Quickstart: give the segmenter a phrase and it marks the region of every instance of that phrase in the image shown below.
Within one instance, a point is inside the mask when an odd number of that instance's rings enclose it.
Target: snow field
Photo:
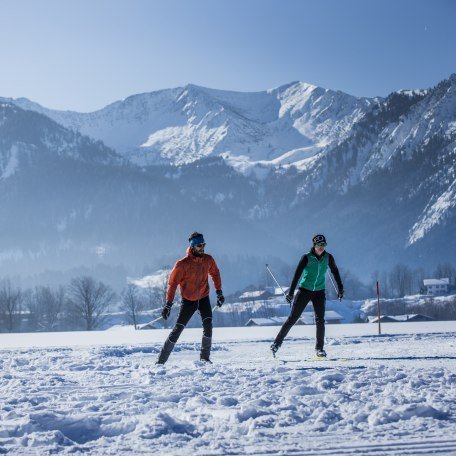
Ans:
[[[456,364],[455,343],[456,324],[441,332],[407,334],[411,324],[393,324],[395,334],[380,336],[355,333],[368,325],[341,325],[327,328],[327,350],[332,359],[320,362],[313,359],[313,328],[294,328],[275,359],[269,354],[270,336],[279,328],[231,328],[231,336],[215,341],[212,366],[198,362],[201,330],[187,329],[166,366],[155,366],[155,360],[168,331],[148,331],[149,338],[162,340],[151,343],[127,343],[132,336],[122,331],[117,332],[118,344],[103,345],[110,332],[98,333],[99,340],[88,346],[40,347],[5,348],[1,351],[0,366],[0,453],[24,454],[77,453],[102,454],[355,454],[456,454]],[[65,337],[65,333],[47,336],[50,345]],[[338,336],[344,330],[356,334]],[[229,331],[216,328],[215,334]],[[2,335],[0,341],[8,339],[9,335]]]

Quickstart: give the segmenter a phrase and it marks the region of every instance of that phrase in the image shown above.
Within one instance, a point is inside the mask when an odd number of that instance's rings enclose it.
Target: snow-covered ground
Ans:
[[[279,352],[279,359],[272,359],[268,349],[278,327],[236,328],[214,328],[213,365],[202,365],[197,361],[201,329],[186,329],[167,365],[158,368],[154,364],[168,330],[136,331],[128,329],[99,332],[50,333],[0,335],[0,453],[23,454],[77,453],[96,454],[193,454],[376,454],[456,454],[456,322],[383,323],[383,336],[377,336],[375,324],[327,325],[327,348],[330,360],[313,360],[314,326],[295,326]]]

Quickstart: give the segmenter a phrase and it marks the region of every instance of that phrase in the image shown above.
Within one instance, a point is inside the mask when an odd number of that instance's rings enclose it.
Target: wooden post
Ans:
[[[380,304],[379,295],[379,283],[380,282],[376,281],[377,303],[378,305],[378,334],[381,335],[381,320],[380,322],[381,316]]]

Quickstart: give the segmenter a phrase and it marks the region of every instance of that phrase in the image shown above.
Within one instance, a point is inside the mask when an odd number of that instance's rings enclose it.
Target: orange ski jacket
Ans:
[[[187,256],[177,261],[170,275],[166,297],[167,302],[173,302],[178,285],[182,298],[192,301],[197,301],[209,295],[209,290],[208,275],[210,275],[216,290],[221,290],[222,284],[219,270],[215,261],[211,255],[204,254],[200,257],[192,255],[190,247],[187,247]]]

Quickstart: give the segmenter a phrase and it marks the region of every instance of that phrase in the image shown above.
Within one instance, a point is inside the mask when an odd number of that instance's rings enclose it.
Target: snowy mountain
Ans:
[[[0,99],[0,143],[1,237],[0,272],[20,274],[34,264],[37,268],[59,268],[106,263],[113,267],[121,266],[124,275],[140,276],[174,263],[184,253],[186,236],[196,228],[210,237],[211,250],[219,257],[233,291],[261,279],[266,258],[283,270],[281,281],[289,282],[289,268],[309,246],[309,239],[317,230],[326,233],[339,265],[366,278],[375,270],[384,270],[399,262],[430,269],[440,261],[451,260],[456,253],[455,226],[456,74],[431,89],[397,91],[386,98],[364,99],[298,82],[263,92],[241,93],[202,88],[194,85],[133,96],[90,114],[49,110],[25,99]]]
[[[43,115],[3,102],[0,109],[0,275],[28,277],[50,271],[45,280],[66,280],[65,271],[74,270],[71,274],[98,273],[105,280],[118,287],[125,285],[127,275],[136,275],[145,268],[152,271],[167,264],[171,265],[185,253],[188,233],[197,228],[205,232],[224,267],[226,280],[234,284],[245,278],[252,264],[264,264],[263,255],[252,260],[252,256],[266,249],[267,244],[274,244],[276,253],[290,249],[285,242],[279,242],[250,221],[239,219],[239,209],[250,207],[254,199],[254,188],[248,180],[221,162],[189,165],[182,169],[171,166],[156,166],[145,170],[129,163],[103,144],[64,127]],[[202,185],[217,186],[219,191],[211,195],[202,190]],[[243,267],[236,266],[233,261],[244,255]],[[211,168],[215,174],[202,179]],[[238,197],[245,191],[245,204]],[[231,189],[234,183],[236,192]]]
[[[133,96],[110,105],[96,112],[85,114],[66,111],[52,111],[26,99],[10,100],[24,109],[31,109],[46,115],[62,125],[101,141],[135,163],[143,165],[162,163],[179,165],[189,163],[204,157],[220,155],[238,169],[245,169],[258,162],[262,164],[290,164],[312,156],[317,152],[343,139],[353,126],[376,101],[367,99],[361,99],[342,93],[299,82],[295,82],[279,88],[257,93],[241,93],[210,89],[192,85]]]
[[[368,234],[373,237],[380,231],[384,232],[378,238],[387,240],[390,235],[394,236],[385,245],[399,249],[413,251],[425,258],[426,253],[439,253],[444,256],[455,251],[454,230],[456,226],[455,198],[456,180],[456,74],[447,79],[428,91],[400,91],[381,101],[354,126],[348,137],[316,158],[307,168],[305,179],[300,188],[301,198],[305,201],[309,195],[326,194],[344,206],[345,213],[357,213],[356,222],[363,217]]]

